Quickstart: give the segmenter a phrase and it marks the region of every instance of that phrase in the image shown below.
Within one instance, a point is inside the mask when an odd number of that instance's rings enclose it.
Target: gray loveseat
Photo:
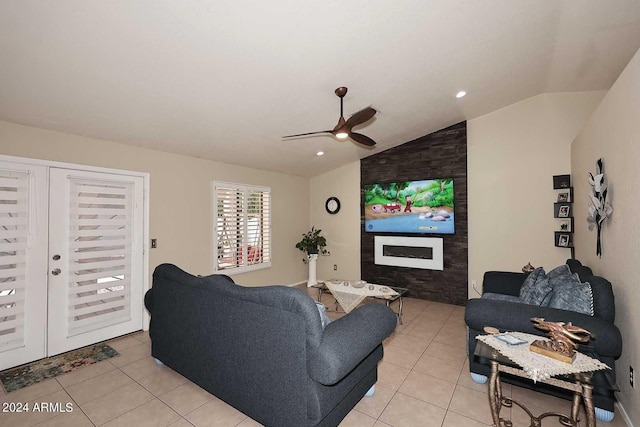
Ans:
[[[608,364],[615,379],[615,360],[620,356],[622,349],[622,340],[620,332],[614,323],[615,317],[615,309],[614,296],[610,282],[600,276],[594,276],[590,268],[582,265],[578,260],[570,259],[566,263],[571,273],[577,274],[581,282],[589,282],[593,299],[593,316],[569,310],[528,304],[519,302],[520,290],[528,274],[512,272],[490,271],[485,273],[483,283],[483,298],[469,299],[465,311],[465,320],[468,327],[468,346],[470,371],[475,380],[481,382],[490,372],[490,367],[474,356],[477,335],[481,334],[484,326],[493,326],[502,331],[520,331],[545,337],[545,332],[535,328],[530,319],[534,317],[541,317],[551,321],[571,322],[594,333],[597,338],[584,345],[580,345],[579,350]],[[598,418],[605,421],[612,420],[615,400],[613,391],[607,385],[606,378],[600,373],[595,373],[594,380],[593,400]],[[504,381],[569,399],[570,395],[564,393],[557,388],[515,377],[505,376]]]
[[[394,331],[397,318],[389,308],[381,304],[367,304],[322,328],[320,315],[313,299],[301,290],[283,286],[245,287],[237,285],[227,276],[219,275],[196,277],[169,263],[156,267],[153,276],[153,286],[145,296],[145,304],[151,315],[150,333],[153,357],[221,399],[267,427],[337,426],[377,380],[377,365],[383,356],[382,341]]]

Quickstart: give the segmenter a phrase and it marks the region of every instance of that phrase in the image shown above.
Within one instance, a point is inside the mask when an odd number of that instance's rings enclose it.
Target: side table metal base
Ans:
[[[490,408],[493,421],[495,427],[513,427],[512,421],[500,417],[500,413],[502,406],[510,408],[516,405],[525,411],[531,420],[530,427],[541,427],[543,419],[549,417],[558,417],[560,425],[571,427],[578,427],[579,423],[579,415],[580,403],[584,401],[586,416],[586,427],[596,427],[594,405],[593,407],[592,396],[593,386],[585,381],[578,380],[574,383],[553,378],[541,381],[542,382],[573,391],[573,397],[570,416],[563,414],[552,412],[546,412],[538,416],[534,416],[532,412],[522,404],[510,398],[502,396],[502,389],[499,372],[501,371],[521,377],[526,377],[522,370],[502,365],[498,361],[491,360],[491,374],[489,380],[489,391],[488,395]]]

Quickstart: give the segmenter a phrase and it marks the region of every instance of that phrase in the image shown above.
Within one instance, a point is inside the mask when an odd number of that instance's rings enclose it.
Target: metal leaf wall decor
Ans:
[[[597,229],[597,238],[596,253],[599,258],[602,255],[601,240],[601,231],[603,223],[612,213],[613,209],[611,205],[607,200],[608,187],[605,181],[603,163],[601,158],[596,163],[596,176],[589,172],[589,184],[591,185],[590,196],[590,200],[587,219],[589,230]]]

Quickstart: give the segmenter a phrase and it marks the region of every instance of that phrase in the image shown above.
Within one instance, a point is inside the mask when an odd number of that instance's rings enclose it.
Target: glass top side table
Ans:
[[[500,417],[500,411],[502,407],[511,407],[515,404],[524,410],[531,419],[530,427],[540,427],[544,418],[553,416],[558,417],[561,425],[571,427],[577,427],[580,403],[584,401],[586,416],[586,427],[596,427],[595,412],[592,400],[593,386],[592,382],[594,371],[581,372],[556,376],[546,379],[541,379],[537,381],[573,392],[573,397],[571,407],[571,414],[567,415],[553,412],[547,412],[535,417],[532,412],[522,404],[510,398],[503,396],[500,378],[500,372],[524,378],[530,378],[529,374],[520,366],[504,355],[500,351],[481,340],[477,340],[475,356],[485,359],[491,366],[491,372],[489,382],[489,403],[494,427],[512,427],[512,421]],[[606,386],[615,391],[619,390],[612,375],[607,370],[601,370],[596,373],[604,376]]]

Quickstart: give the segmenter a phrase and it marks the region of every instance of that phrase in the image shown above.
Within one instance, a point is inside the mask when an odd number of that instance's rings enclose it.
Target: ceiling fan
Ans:
[[[299,137],[317,134],[329,133],[335,135],[337,138],[342,139],[350,138],[357,143],[367,146],[373,146],[377,143],[372,139],[359,133],[352,132],[352,128],[366,122],[372,118],[377,112],[373,107],[367,107],[353,114],[349,119],[345,120],[343,114],[343,99],[346,94],[348,89],[345,87],[340,87],[335,90],[335,94],[340,98],[340,117],[336,126],[331,130],[320,131],[284,136],[281,138],[290,138]]]

